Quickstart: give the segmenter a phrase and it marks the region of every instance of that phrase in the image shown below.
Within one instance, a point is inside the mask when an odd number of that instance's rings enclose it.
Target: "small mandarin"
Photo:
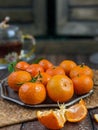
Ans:
[[[45,71],[50,68],[54,66],[53,65],[50,61],[46,59],[41,59],[43,60],[40,60],[38,64],[39,64],[44,68],[44,72]]]
[[[80,76],[73,77],[72,80],[74,86],[74,90],[75,94],[80,95],[88,93],[92,88],[93,90],[93,86],[94,82],[93,84],[93,79],[90,77],[86,75],[78,75]]]
[[[55,66],[46,70],[46,73],[52,76],[59,74],[61,75],[65,75],[65,72],[63,68],[59,66]]]
[[[10,74],[9,75],[7,80],[8,82],[9,87],[16,91],[18,91],[20,86],[26,82],[30,81],[32,79],[30,73],[29,73],[25,71],[15,71]]]
[[[25,61],[20,61],[16,64],[15,69],[16,70],[24,70],[24,71],[28,68],[30,64]]]
[[[66,102],[71,99],[74,93],[73,83],[71,79],[64,75],[56,75],[52,77],[48,82],[46,87],[48,95],[52,101],[57,102],[62,102],[60,103]]]
[[[42,66],[38,64],[32,64],[25,70],[28,72],[32,75],[32,77],[36,75],[40,72],[44,72],[44,70]]]
[[[63,60],[60,64],[61,67],[65,70],[65,74],[69,76],[69,74],[72,68],[73,68],[78,65],[73,61],[71,60]]]
[[[79,65],[78,65],[72,69],[71,68],[70,74],[70,78],[72,78],[78,75],[83,75],[84,74],[90,76],[92,79],[94,75],[94,74],[93,70],[88,66],[83,64]]]
[[[46,90],[43,84],[39,83],[35,83],[29,82],[28,83],[24,83],[19,89],[19,96],[20,100],[26,104],[34,105],[35,104],[39,104],[43,102],[46,98]]]
[[[50,75],[45,72],[42,72],[38,74],[34,77],[37,78],[36,82],[39,82],[45,85],[46,86],[48,82],[51,78],[51,75]]]

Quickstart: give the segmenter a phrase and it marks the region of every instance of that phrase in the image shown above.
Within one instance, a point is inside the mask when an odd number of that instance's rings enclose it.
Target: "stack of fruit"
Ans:
[[[47,97],[54,102],[64,103],[70,100],[73,96],[74,95],[82,95],[88,93],[92,88],[93,90],[93,70],[88,66],[84,64],[79,65],[75,62],[71,60],[64,60],[58,65],[54,65],[53,63],[46,59],[41,59],[38,63],[34,63],[30,64],[24,61],[19,61],[19,62],[15,64],[14,71],[9,74],[8,79],[8,86],[15,91],[17,91],[19,96],[20,100],[26,104],[34,105],[37,104],[43,103]],[[38,111],[37,114],[39,121],[45,125],[47,127],[51,129],[55,129],[62,128],[66,120],[73,122],[75,122],[79,121],[85,117],[87,113],[87,110],[85,104],[83,100],[82,99],[79,103],[73,106],[68,109],[65,109],[64,105],[59,107],[61,108],[60,109],[55,111],[51,110],[44,112]],[[54,119],[53,121],[49,121],[54,124],[53,127],[48,121],[50,117],[51,120]],[[56,128],[56,124],[58,125]],[[58,123],[63,122],[60,124]],[[47,122],[46,124],[44,123]]]

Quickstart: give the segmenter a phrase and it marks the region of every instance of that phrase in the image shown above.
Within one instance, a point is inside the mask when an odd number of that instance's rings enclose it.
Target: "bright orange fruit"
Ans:
[[[50,98],[51,99],[56,102],[66,102],[71,99],[74,93],[73,83],[71,79],[64,75],[56,75],[52,77],[48,82],[46,87],[48,95]]]
[[[46,86],[48,82],[51,78],[51,75],[50,75],[45,72],[41,72],[37,74],[34,78],[37,78],[36,81],[37,82],[44,84]]]
[[[65,70],[65,74],[69,76],[69,74],[72,68],[76,67],[78,65],[72,60],[63,60],[60,64],[61,67]]]
[[[63,128],[65,123],[67,122],[65,121],[74,122],[78,122],[82,120],[86,117],[88,111],[87,110],[86,105],[84,101],[84,100],[81,99],[79,102],[80,103],[77,103],[66,109],[64,104],[60,105],[59,104],[59,108],[54,110],[55,109],[51,110],[53,109],[43,111],[39,110],[41,111],[37,111],[37,117],[40,123],[41,123],[49,129],[57,129],[55,130]]]
[[[87,109],[85,104],[83,100],[80,100],[80,102],[70,107],[66,110],[65,114],[67,121],[72,122],[78,122],[82,120],[86,117],[87,113]]]
[[[24,70],[24,71],[28,68],[30,64],[25,61],[20,61],[16,64],[15,69],[18,70]]]
[[[19,96],[20,100],[26,104],[32,104],[30,105],[38,104],[42,103],[46,98],[46,90],[43,84],[39,83],[35,83],[29,82],[28,83],[24,83],[19,89]]]
[[[46,59],[41,59],[43,60],[40,60],[38,64],[39,64],[44,68],[44,72],[45,71],[50,68],[54,66],[53,65],[50,61]]]
[[[47,73],[52,76],[59,74],[61,75],[65,75],[65,72],[63,68],[59,66],[53,66],[53,67],[46,70],[46,74]]]
[[[30,73],[29,73],[25,71],[15,71],[10,74],[9,75],[7,80],[8,82],[8,86],[12,88],[13,90],[18,91],[20,86],[26,82],[30,81],[32,79]]]
[[[28,72],[32,75],[32,77],[36,75],[40,72],[44,72],[44,70],[42,66],[38,64],[32,64],[25,70]]]
[[[41,123],[49,129],[55,129],[53,130],[57,129],[56,130],[61,128],[64,127],[64,123],[66,122],[66,119],[64,115],[65,111],[59,110],[49,110],[45,111],[37,111],[37,117],[40,123]]]
[[[83,64],[79,65],[78,65],[72,69],[71,68],[70,74],[70,78],[72,78],[79,75],[85,75],[83,74],[90,76],[92,79],[94,75],[94,74],[93,70],[88,66]]]
[[[78,75],[80,76],[73,77],[72,80],[74,87],[74,92],[78,95],[86,94],[87,93],[93,88],[93,83],[94,85],[93,81],[94,80],[90,77],[86,75]]]

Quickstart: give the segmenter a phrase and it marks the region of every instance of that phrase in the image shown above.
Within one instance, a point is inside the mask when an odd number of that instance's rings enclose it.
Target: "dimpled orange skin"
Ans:
[[[54,66],[53,65],[50,61],[46,59],[41,59],[43,60],[40,60],[38,64],[39,64],[44,68],[44,72],[45,71],[50,68]]]
[[[90,77],[86,75],[82,75],[74,77],[73,76],[72,80],[74,87],[74,92],[78,95],[86,94],[87,93],[92,89],[93,89],[93,83],[94,85],[93,81],[94,80]]]
[[[42,103],[45,99],[46,97],[46,90],[43,84],[39,83],[35,83],[29,82],[24,84],[20,87],[19,92],[19,96],[20,100],[26,104],[30,104],[33,105]]]
[[[69,76],[69,74],[72,68],[76,67],[77,65],[74,61],[70,60],[63,60],[60,64],[61,67],[65,70],[65,74]]]
[[[39,74],[34,77],[37,77],[39,78],[35,81],[43,84],[45,85],[43,86],[46,86],[48,82],[51,78],[51,75],[50,75],[45,72],[41,72],[40,75],[40,77],[37,76],[39,76]]]
[[[13,72],[9,75],[7,81],[8,79],[8,83],[9,87],[16,91],[18,91],[20,86],[24,83],[30,81],[32,78],[30,74],[31,73],[29,73],[25,71],[15,71]]]
[[[64,75],[56,75],[52,77],[47,84],[47,87],[46,85],[48,95],[50,98],[51,99],[55,102],[62,102],[60,103],[66,102],[71,99],[74,93],[73,84],[71,79]]]
[[[46,73],[52,76],[59,74],[61,75],[65,75],[65,72],[63,68],[59,66],[55,66],[46,70]]]
[[[42,66],[38,64],[32,64],[25,70],[28,72],[32,75],[32,77],[36,75],[40,72],[44,72],[44,70]]]
[[[78,65],[72,69],[71,70],[69,76],[70,74],[70,78],[72,78],[79,75],[87,75],[91,77],[92,79],[94,75],[94,74],[93,70],[88,66],[83,64],[79,65]]]
[[[24,70],[24,71],[28,68],[30,64],[28,64],[28,63],[24,61],[21,61],[17,63],[15,67],[16,70]]]

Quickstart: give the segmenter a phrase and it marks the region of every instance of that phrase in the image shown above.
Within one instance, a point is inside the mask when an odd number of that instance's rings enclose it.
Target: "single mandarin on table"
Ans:
[[[46,90],[43,84],[39,83],[35,83],[29,82],[28,83],[24,83],[19,89],[19,96],[20,100],[26,104],[28,104],[33,105],[42,103],[46,98]]]
[[[26,82],[30,81],[32,79],[30,73],[29,73],[25,71],[15,71],[10,74],[9,75],[7,79],[9,87],[16,91],[18,91],[20,86]]]

